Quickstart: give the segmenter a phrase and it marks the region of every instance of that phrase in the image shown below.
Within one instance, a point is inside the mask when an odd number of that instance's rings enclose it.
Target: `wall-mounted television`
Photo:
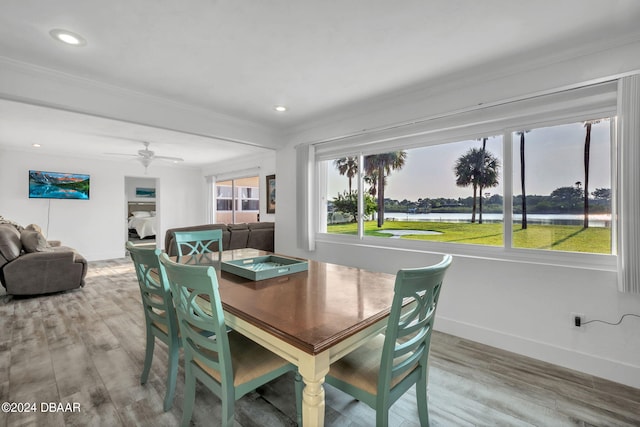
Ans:
[[[88,200],[90,192],[90,175],[85,174],[53,172],[32,170],[29,170],[29,198],[66,199],[79,199]]]

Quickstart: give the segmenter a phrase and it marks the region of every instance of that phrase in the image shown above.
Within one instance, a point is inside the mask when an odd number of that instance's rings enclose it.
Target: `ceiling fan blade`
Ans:
[[[144,144],[145,148],[141,150],[138,150],[137,154],[111,153],[102,153],[108,155],[124,157],[135,158],[139,160],[145,167],[145,168],[149,166],[151,162],[157,159],[160,160],[164,160],[174,162],[181,162],[185,160],[179,157],[165,156],[156,156],[154,151],[149,150],[150,142],[140,141]]]
[[[140,157],[136,154],[132,154],[116,153],[101,153],[104,155],[118,156],[129,157]]]
[[[168,160],[178,162],[184,161],[184,159],[178,157],[162,156],[154,156],[154,159]]]

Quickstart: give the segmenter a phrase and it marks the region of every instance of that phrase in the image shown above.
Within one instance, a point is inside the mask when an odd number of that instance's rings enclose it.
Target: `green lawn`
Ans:
[[[549,225],[529,225],[527,230],[521,230],[519,225],[515,225],[513,233],[513,246],[517,248],[539,249],[611,254],[611,228],[593,227],[585,229],[581,226]],[[366,221],[365,226],[365,236],[392,237],[391,233],[385,233],[385,230],[425,230],[443,233],[438,235],[408,235],[400,238],[406,239],[503,246],[503,225],[498,223],[490,223],[486,224],[396,221],[386,221],[382,228],[378,228],[375,221]],[[342,234],[357,234],[357,224],[351,224],[327,225],[327,233]]]

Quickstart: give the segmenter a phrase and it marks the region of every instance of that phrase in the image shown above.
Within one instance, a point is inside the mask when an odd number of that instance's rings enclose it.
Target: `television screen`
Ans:
[[[29,198],[69,199],[81,199],[88,200],[90,187],[90,175],[82,174],[52,172],[29,170]]]

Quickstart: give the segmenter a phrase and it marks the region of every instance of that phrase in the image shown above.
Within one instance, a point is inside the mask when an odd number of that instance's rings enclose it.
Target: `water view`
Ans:
[[[384,217],[386,221],[423,221],[438,222],[471,223],[472,213],[396,213],[385,213]],[[560,225],[582,225],[584,216],[580,214],[527,214],[527,220],[529,224]],[[611,223],[611,214],[594,214],[589,216],[589,225],[593,227],[610,227]],[[496,223],[503,222],[503,213],[482,213],[483,222],[492,223]],[[522,218],[521,214],[513,214],[514,223],[520,223]],[[480,216],[476,213],[476,220]]]
[[[605,117],[541,127],[534,127],[512,132],[509,141],[512,155],[504,157],[504,134],[488,135],[475,139],[437,143],[427,140],[423,146],[351,157],[341,157],[326,161],[326,233],[347,234],[386,238],[420,240],[494,246],[508,245],[517,248],[612,254],[611,120]],[[504,224],[505,215],[510,215],[513,225],[506,240]],[[510,203],[505,203],[503,183],[511,188]],[[354,220],[360,216],[365,219],[361,226]]]
[[[84,192],[76,190],[63,188],[53,185],[34,184],[30,185],[29,192],[31,198],[44,198],[67,199],[89,199],[89,195]]]

